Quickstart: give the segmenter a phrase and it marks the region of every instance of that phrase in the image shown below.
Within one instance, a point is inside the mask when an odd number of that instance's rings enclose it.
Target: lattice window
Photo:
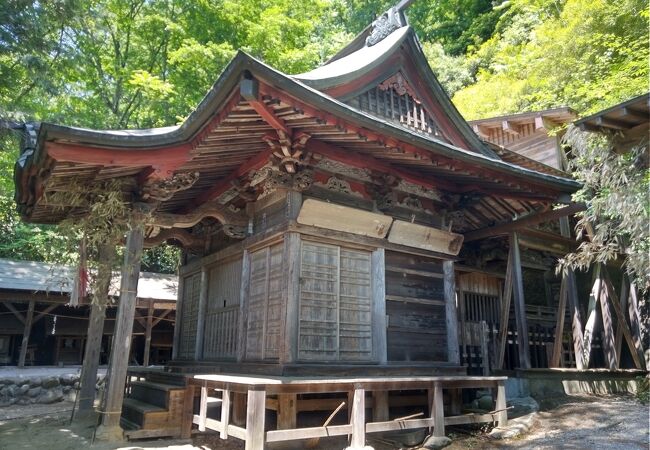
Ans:
[[[412,130],[435,137],[441,140],[448,141],[441,131],[433,117],[424,107],[413,91],[400,74],[396,74],[376,87],[365,92],[346,102],[353,107],[399,124]]]
[[[186,276],[183,281],[183,286],[181,306],[181,327],[179,349],[178,355],[182,359],[193,359],[195,350],[199,301],[201,285],[201,273]]]
[[[347,249],[336,246],[306,242],[302,242],[299,323],[299,359],[325,361],[345,360],[364,361],[372,358],[372,342],[371,315],[372,305],[371,256],[369,252]]]

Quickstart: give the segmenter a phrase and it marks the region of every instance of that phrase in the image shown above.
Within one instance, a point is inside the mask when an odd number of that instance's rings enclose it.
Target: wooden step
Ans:
[[[140,401],[165,408],[169,408],[170,393],[173,392],[178,395],[185,389],[181,386],[147,381],[133,381],[131,384],[131,389],[128,397]]]
[[[147,417],[155,413],[157,420],[167,415],[167,410],[157,405],[151,404],[131,398],[124,398],[122,406],[122,418],[142,428],[146,428],[147,424]]]

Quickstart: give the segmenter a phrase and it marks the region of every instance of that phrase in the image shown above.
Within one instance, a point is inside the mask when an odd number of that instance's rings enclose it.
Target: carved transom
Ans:
[[[141,190],[140,196],[142,200],[151,201],[164,201],[168,200],[177,192],[189,189],[194,185],[199,178],[199,172],[185,172],[183,173],[178,173],[169,178],[163,179],[153,179],[144,184]]]
[[[415,92],[405,78],[401,72],[397,72],[397,73],[378,85],[379,89],[386,91],[387,90],[393,89],[398,95],[402,96],[407,94],[411,96],[415,101],[419,103]]]

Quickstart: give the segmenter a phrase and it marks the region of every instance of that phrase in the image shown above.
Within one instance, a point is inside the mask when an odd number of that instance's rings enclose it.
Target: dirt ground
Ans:
[[[630,397],[614,396],[572,396],[542,404],[542,409],[532,429],[526,434],[517,438],[503,441],[494,441],[478,430],[465,430],[449,427],[447,431],[453,441],[450,450],[471,449],[496,449],[501,450],[554,449],[559,448],[575,450],[610,449],[648,449],[649,409]],[[14,406],[0,409],[0,450],[42,449],[47,450],[78,450],[89,447],[97,450],[140,449],[195,450],[238,450],[244,448],[239,441],[232,439],[225,442],[214,436],[197,436],[193,442],[178,440],[156,440],[117,444],[113,443],[96,442],[91,446],[94,423],[90,422],[70,425],[69,421],[72,404],[67,402],[50,405]],[[321,440],[320,449],[334,450],[344,448],[345,442]],[[370,443],[377,450],[384,450],[392,448],[373,439]]]

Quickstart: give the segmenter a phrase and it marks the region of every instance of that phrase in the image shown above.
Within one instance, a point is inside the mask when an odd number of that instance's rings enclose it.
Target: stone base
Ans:
[[[96,440],[114,442],[121,442],[125,441],[124,430],[119,426],[109,426],[101,425],[97,428],[95,438]]]

